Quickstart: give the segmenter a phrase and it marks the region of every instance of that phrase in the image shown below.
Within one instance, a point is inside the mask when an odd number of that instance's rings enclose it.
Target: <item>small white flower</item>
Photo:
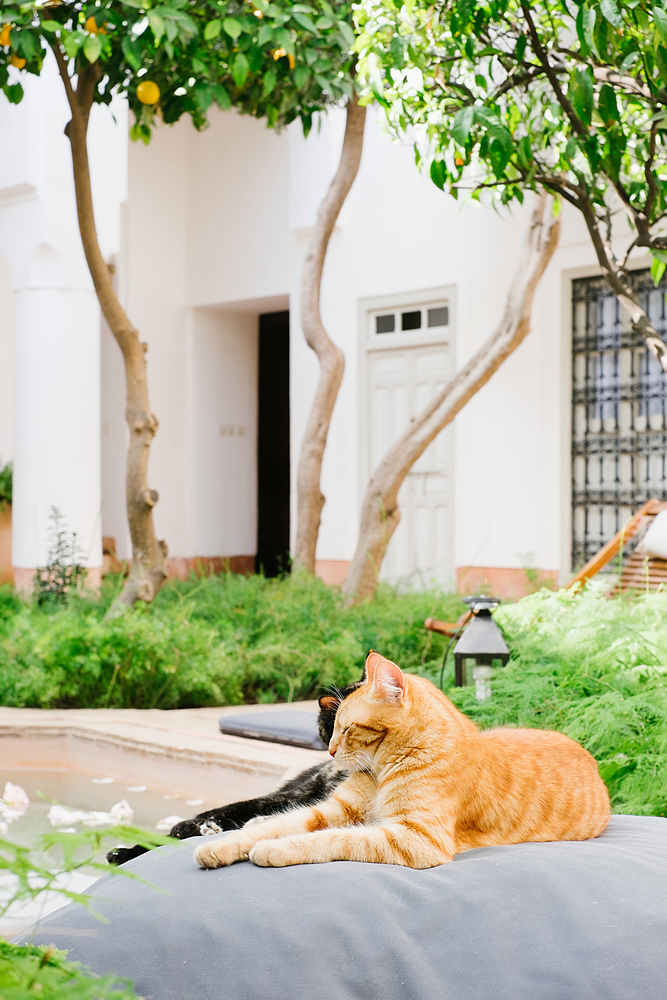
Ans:
[[[110,812],[98,811],[90,811],[82,816],[82,822],[89,827],[96,827],[106,825],[113,824],[115,821]]]
[[[84,821],[88,816],[87,812],[76,810],[72,810],[57,804],[53,804],[50,809],[48,815],[49,821],[53,827],[71,826],[80,821]]]
[[[2,799],[9,807],[18,813],[18,815],[23,815],[27,809],[30,803],[30,799],[24,789],[20,786],[8,781],[5,786]]]
[[[120,823],[124,822],[131,823],[134,816],[134,811],[126,799],[122,799],[122,800],[114,804],[111,809],[111,815],[116,823]]]

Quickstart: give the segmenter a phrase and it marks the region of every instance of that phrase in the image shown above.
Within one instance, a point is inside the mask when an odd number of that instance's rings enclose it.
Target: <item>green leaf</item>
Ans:
[[[447,170],[445,162],[441,160],[434,159],[431,164],[430,169],[430,176],[435,185],[442,190],[444,190],[444,184],[447,177]]]
[[[487,108],[479,107],[475,107],[474,112],[475,120],[484,125],[489,134],[499,141],[504,150],[507,152],[511,151],[512,145],[512,138],[510,132],[502,124],[497,116]]]
[[[249,72],[249,64],[247,58],[244,53],[240,52],[236,55],[233,66],[232,73],[233,78],[236,85],[239,88],[243,87],[247,79]]]
[[[463,30],[467,24],[476,6],[476,0],[458,0],[457,6],[456,8],[460,26]]]
[[[36,53],[37,47],[35,38],[31,32],[24,29],[19,35],[18,44],[18,48],[22,55],[29,61],[33,59]]]
[[[615,93],[613,88],[608,84],[604,84],[601,88],[598,100],[598,109],[603,120],[607,125],[612,121],[619,121],[619,112]]]
[[[102,38],[97,34],[89,34],[83,45],[83,53],[90,64],[94,63],[100,56],[102,49]]]
[[[390,43],[389,50],[394,63],[400,70],[403,66],[405,61],[405,52],[403,39],[400,35],[395,34]]]
[[[654,284],[654,286],[658,286],[667,267],[666,263],[657,259],[656,260],[655,256],[651,264],[650,271]]]
[[[467,142],[473,122],[475,114],[475,109],[470,105],[459,110],[455,117],[452,129],[452,136],[459,145],[465,146]]]
[[[277,79],[277,75],[274,69],[270,68],[265,73],[263,79],[263,96],[267,98],[276,86]],[[308,70],[304,67],[299,67],[300,70],[305,70],[308,74]]]
[[[205,113],[209,108],[213,99],[213,93],[211,85],[205,82],[201,81],[197,82],[193,90],[196,102],[201,111]]]
[[[69,59],[72,59],[76,57],[80,49],[85,42],[88,36],[82,32],[78,31],[70,34],[65,37],[63,41],[63,47]]]
[[[659,45],[656,49],[655,55],[660,77],[664,85],[667,85],[667,49],[663,46]]]
[[[623,20],[614,0],[601,0],[600,5],[600,9],[604,17],[615,27],[621,27],[623,24]]]
[[[272,38],[273,34],[273,25],[261,25],[258,35],[258,45],[263,46]]]
[[[526,34],[522,34],[518,37],[517,41],[515,53],[515,58],[517,62],[521,62],[523,59],[525,53],[527,42]]]
[[[308,15],[300,13],[293,13],[291,18],[295,21],[303,28],[307,31],[315,34],[317,30],[312,20]]]
[[[126,34],[122,39],[121,47],[126,60],[133,69],[137,72],[141,67],[141,43],[137,40]]]
[[[663,43],[667,43],[667,15],[661,8],[656,5],[653,9],[654,22],[661,40]]]
[[[235,40],[240,36],[243,30],[242,24],[237,20],[228,16],[222,21],[222,26],[228,36]]]
[[[221,109],[225,110],[229,110],[232,105],[231,99],[225,87],[221,84],[215,84],[212,88],[213,97]]]
[[[575,110],[579,118],[585,123],[591,125],[594,93],[592,79],[586,70],[577,70],[571,82],[569,90],[569,95]]]
[[[61,29],[61,25],[59,22],[51,20],[42,20],[41,25],[42,29],[48,32],[54,33]]]
[[[20,82],[13,85],[8,85],[3,88],[6,95],[10,103],[18,105],[23,98],[24,92]]]
[[[153,32],[156,47],[159,46],[161,38],[165,33],[165,26],[163,18],[153,10],[148,12],[148,18],[149,24]]]
[[[311,74],[309,70],[306,66],[300,65],[295,68],[293,77],[295,85],[298,89],[302,89],[308,82]],[[266,81],[266,74],[265,79]]]
[[[207,23],[204,32],[204,39],[208,41],[212,40],[220,35],[222,28],[222,21],[216,19]]]
[[[346,21],[339,20],[337,23],[339,32],[341,35],[346,46],[351,49],[354,44],[355,38],[354,33],[350,25]]]

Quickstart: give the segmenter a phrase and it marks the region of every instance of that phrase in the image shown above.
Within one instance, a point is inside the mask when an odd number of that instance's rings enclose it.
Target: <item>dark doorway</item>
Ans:
[[[289,383],[289,311],[259,315],[258,409],[258,509],[257,570],[270,577],[289,572],[290,520],[290,406]]]

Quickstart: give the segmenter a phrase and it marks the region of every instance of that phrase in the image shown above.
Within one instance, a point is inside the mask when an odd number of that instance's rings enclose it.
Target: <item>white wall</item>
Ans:
[[[13,458],[14,448],[13,432],[14,426],[14,365],[15,305],[9,266],[5,258],[0,255],[0,465],[4,465]]]
[[[13,563],[22,587],[36,567],[45,563],[49,549],[49,514],[53,505],[60,509],[68,528],[76,532],[90,568],[98,571],[101,564],[100,416],[100,317],[77,226],[70,146],[63,130],[70,114],[54,61],[48,56],[41,78],[22,76],[26,97],[18,107],[0,101],[0,130],[4,140],[0,160],[0,249],[7,263],[16,307],[13,315],[10,301],[2,319],[3,362],[7,359],[13,334],[16,356],[14,429],[5,409],[12,390],[8,388],[0,410],[0,442],[14,435]],[[118,250],[119,200],[123,197],[125,169],[125,127],[123,107],[113,108],[120,122],[114,122],[110,108],[94,108],[91,118],[91,159],[93,192],[101,246],[106,255]],[[2,301],[7,303],[6,278],[3,274]],[[5,383],[10,379],[5,368],[1,377]]]
[[[188,123],[159,129],[150,147],[131,147],[127,242],[122,266],[130,315],[150,344],[149,375],[152,405],[161,423],[152,451],[150,483],[162,493],[155,520],[174,555],[248,554],[255,500],[250,451],[237,440],[217,441],[213,430],[241,401],[254,406],[253,373],[257,313],[290,306],[293,484],[302,436],[318,375],[317,361],[303,340],[299,320],[300,269],[317,208],[336,167],[344,130],[344,113],[335,111],[304,141],[299,122],[278,135],[254,119],[214,111],[209,129],[198,135]],[[461,367],[500,321],[530,215],[531,204],[500,213],[482,205],[454,201],[416,171],[412,148],[389,139],[375,113],[369,112],[361,170],[332,238],[323,278],[322,313],[326,329],[346,354],[346,372],[333,416],[321,483],[326,497],[317,558],[349,561],[355,549],[360,505],[370,471],[362,459],[366,432],[360,300],[416,296],[424,289],[453,285],[456,299],[455,358]],[[563,276],[571,267],[595,267],[592,252],[580,220],[566,208],[561,246],[535,297],[532,334],[455,421],[455,565],[569,569],[569,286]],[[244,484],[230,496],[229,483]]]

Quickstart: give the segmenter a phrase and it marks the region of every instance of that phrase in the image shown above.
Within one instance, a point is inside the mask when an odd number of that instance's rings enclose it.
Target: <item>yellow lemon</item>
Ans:
[[[9,60],[10,64],[19,69],[23,69],[26,64],[26,59],[16,55],[12,55]]]
[[[274,61],[276,61],[281,58],[287,55],[285,48],[279,48],[273,51],[273,55]]]
[[[295,59],[293,55],[292,54],[288,54],[288,58],[290,69],[294,69],[295,65]]]
[[[98,27],[95,17],[91,15],[86,21],[84,27],[86,31],[92,34],[105,34],[107,33],[104,27]]]
[[[6,47],[10,46],[10,40],[11,26],[12,25],[5,23],[0,31],[0,45]]]
[[[160,90],[158,86],[155,82],[148,80],[144,80],[138,85],[136,93],[139,100],[142,104],[149,105],[154,105],[160,100]]]

